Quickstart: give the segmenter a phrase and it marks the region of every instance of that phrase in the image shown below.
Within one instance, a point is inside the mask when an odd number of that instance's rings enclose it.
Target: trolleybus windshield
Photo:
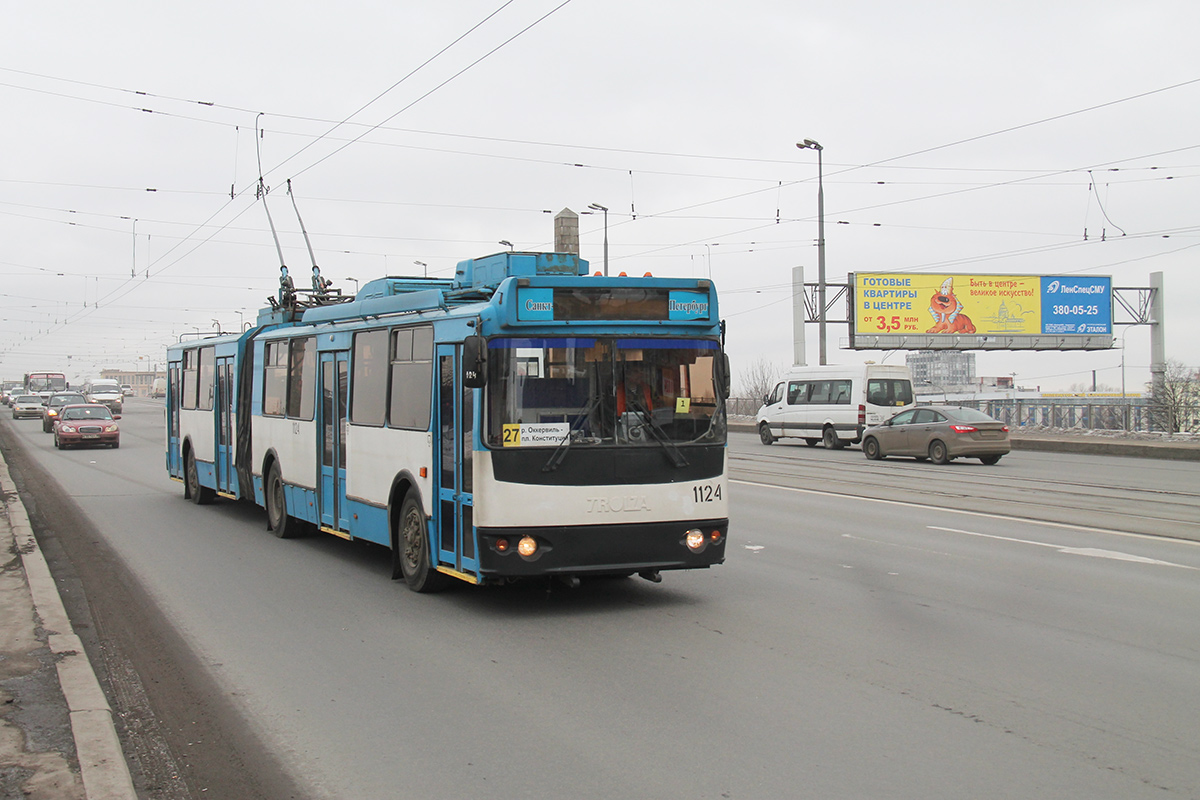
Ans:
[[[726,435],[725,417],[714,381],[714,365],[721,351],[716,340],[609,337],[558,337],[554,338],[496,338],[489,341],[486,443],[492,447],[557,447],[565,441],[573,446],[672,446],[686,444],[724,444]]]

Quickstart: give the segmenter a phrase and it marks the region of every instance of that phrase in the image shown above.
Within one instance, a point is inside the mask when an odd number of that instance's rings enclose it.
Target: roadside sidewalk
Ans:
[[[112,713],[80,641],[73,630],[4,459],[0,456],[0,545],[6,553],[0,575],[0,798],[19,797],[35,800],[137,800],[132,781],[115,729]]]

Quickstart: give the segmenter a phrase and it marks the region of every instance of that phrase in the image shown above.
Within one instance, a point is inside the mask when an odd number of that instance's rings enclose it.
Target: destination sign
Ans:
[[[681,290],[658,287],[593,287],[577,288],[521,287],[517,293],[517,318],[522,321],[703,321],[711,319],[709,292],[704,291]]]

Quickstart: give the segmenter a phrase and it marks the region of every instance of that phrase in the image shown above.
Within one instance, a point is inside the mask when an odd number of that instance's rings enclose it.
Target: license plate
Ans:
[[[84,439],[98,439],[100,435],[96,434],[83,434],[82,437]]]

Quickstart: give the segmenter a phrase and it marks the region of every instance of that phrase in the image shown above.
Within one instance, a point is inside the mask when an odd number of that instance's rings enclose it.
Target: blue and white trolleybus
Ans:
[[[729,378],[715,289],[710,280],[588,276],[587,263],[570,254],[508,252],[461,262],[453,279],[386,277],[366,283],[354,297],[287,291],[260,312],[256,324],[241,333],[179,343],[168,349],[168,472],[197,504],[221,497],[250,500],[265,508],[271,531],[287,538],[314,527],[342,538],[367,540],[391,549],[394,573],[416,591],[433,591],[451,577],[482,585],[529,577],[565,578],[636,574],[658,581],[660,571],[708,567],[723,562],[728,524],[725,403]]]

